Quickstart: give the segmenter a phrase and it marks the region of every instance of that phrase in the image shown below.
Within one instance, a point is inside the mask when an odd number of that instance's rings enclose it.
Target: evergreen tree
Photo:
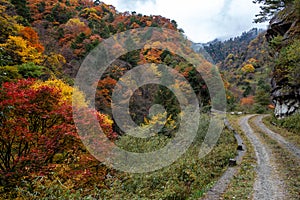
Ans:
[[[293,2],[293,0],[254,0],[253,3],[259,4],[263,4],[260,6],[261,10],[260,13],[255,16],[257,17],[254,21],[255,23],[259,23],[268,21],[271,18],[279,11],[286,7],[288,4]]]
[[[23,23],[21,24],[28,25],[29,22],[32,22],[32,20],[29,7],[26,5],[28,4],[26,0],[11,0],[11,3],[15,6],[17,14],[23,17],[24,19],[25,20],[21,22]]]

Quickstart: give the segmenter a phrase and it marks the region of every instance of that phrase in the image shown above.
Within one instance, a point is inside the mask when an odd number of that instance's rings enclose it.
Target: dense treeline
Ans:
[[[177,28],[176,21],[159,16],[148,16],[135,13],[120,13],[112,6],[99,1],[81,0],[52,0],[48,1],[36,0],[0,0],[0,7],[0,129],[0,198],[7,199],[50,198],[54,199],[61,198],[67,199],[78,198],[111,198],[117,195],[121,198],[146,197],[186,198],[191,195],[197,197],[203,194],[212,180],[220,175],[234,151],[234,139],[231,135],[227,137],[223,136],[210,158],[208,162],[198,159],[197,144],[192,148],[187,157],[160,172],[154,173],[146,177],[122,173],[108,167],[93,157],[82,143],[73,120],[72,101],[76,101],[77,110],[84,114],[78,123],[93,127],[91,116],[96,117],[105,134],[110,141],[121,146],[125,149],[143,152],[147,148],[158,149],[171,140],[179,126],[181,110],[175,95],[167,88],[154,85],[147,88],[142,87],[133,93],[130,104],[131,117],[138,124],[146,126],[166,118],[167,122],[163,128],[153,139],[136,141],[129,137],[124,136],[112,118],[111,107],[111,95],[117,81],[128,71],[141,64],[152,63],[169,65],[189,81],[200,103],[209,111],[210,101],[207,86],[198,72],[183,58],[173,54],[174,49],[159,49],[146,47],[126,54],[115,60],[96,84],[97,88],[95,98],[97,111],[90,109],[84,94],[72,86],[77,71],[85,57],[102,41],[117,33],[143,27],[160,27],[175,31],[180,35],[184,31]],[[149,110],[153,104],[162,104],[165,108],[167,113],[149,117]],[[110,146],[94,139],[95,134],[85,135],[94,147],[109,151]],[[202,141],[209,121],[204,117],[201,122],[202,129],[198,131],[198,142]],[[200,57],[206,72],[212,70],[212,65]],[[174,81],[174,87],[183,87],[183,83]],[[209,170],[208,176],[202,179],[200,175]],[[164,188],[171,179],[173,183]],[[220,154],[221,149],[229,150]],[[185,49],[188,53],[191,49]],[[171,40],[168,45],[172,46]]]

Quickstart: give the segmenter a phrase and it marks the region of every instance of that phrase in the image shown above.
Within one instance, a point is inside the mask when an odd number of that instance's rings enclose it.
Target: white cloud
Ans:
[[[160,15],[174,20],[178,23],[179,27],[183,29],[188,37],[193,41],[198,42],[206,42],[218,38],[222,38],[236,36],[252,28],[253,27],[266,27],[266,23],[261,25],[252,23],[255,16],[259,11],[259,6],[252,3],[252,0],[212,0],[208,1],[198,0],[123,0],[103,0],[103,2],[114,5],[118,11],[135,11],[138,13],[149,15]]]

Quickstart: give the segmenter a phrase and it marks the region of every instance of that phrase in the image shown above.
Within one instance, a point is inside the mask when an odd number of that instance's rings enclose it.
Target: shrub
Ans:
[[[34,63],[30,62],[29,63],[25,63],[21,65],[18,66],[18,70],[19,72],[23,77],[24,78],[37,78],[41,76],[42,74],[43,76],[43,67],[41,66],[35,65]]]
[[[277,124],[282,127],[285,128],[294,133],[299,134],[300,126],[300,114],[296,113],[298,114],[295,114],[291,116],[281,119],[276,119],[276,124]]]

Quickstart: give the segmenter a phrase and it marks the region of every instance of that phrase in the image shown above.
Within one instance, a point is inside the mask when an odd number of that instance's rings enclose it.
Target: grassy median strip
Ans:
[[[238,199],[240,200],[247,199],[251,198],[253,191],[253,186],[255,179],[256,174],[255,169],[256,162],[255,155],[253,148],[253,147],[247,138],[241,130],[238,123],[240,117],[238,116],[228,116],[228,119],[230,123],[233,127],[241,136],[247,149],[247,152],[246,152],[240,165],[238,166],[239,168],[237,173],[232,180],[228,187],[227,191],[223,194],[223,198],[226,199]]]
[[[300,175],[299,177],[300,171],[300,160],[295,157],[287,150],[280,145],[279,146],[278,142],[269,137],[267,134],[262,133],[262,131],[257,127],[253,121],[253,117],[250,121],[250,125],[257,134],[258,132],[258,136],[262,138],[263,142],[271,149],[273,154],[276,159],[276,163],[281,174],[280,175],[283,179],[286,185],[286,187],[290,194],[289,198],[292,199],[299,199],[300,179]],[[283,136],[287,133],[283,133],[282,135]],[[268,123],[265,124],[269,127]],[[278,131],[277,133],[282,133]]]

